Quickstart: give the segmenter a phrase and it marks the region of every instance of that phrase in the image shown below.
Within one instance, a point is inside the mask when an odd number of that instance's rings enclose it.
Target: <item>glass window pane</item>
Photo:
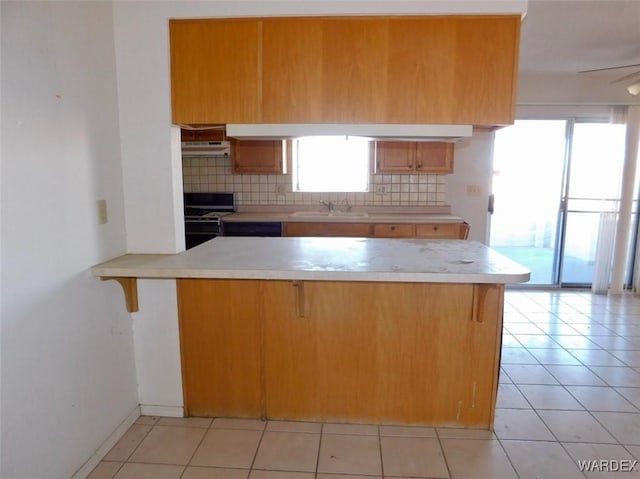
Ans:
[[[565,138],[566,120],[520,120],[496,133],[494,152],[494,171],[492,191],[495,196],[494,211],[491,220],[490,246],[532,270],[530,284],[554,284],[554,270],[559,204],[561,192],[566,144]]]
[[[294,191],[319,192],[367,192],[369,187],[369,174],[370,142],[367,138],[336,136],[299,137],[294,143],[293,157]]]

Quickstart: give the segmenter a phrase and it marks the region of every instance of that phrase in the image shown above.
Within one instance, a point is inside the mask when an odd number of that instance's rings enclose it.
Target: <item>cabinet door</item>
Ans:
[[[260,417],[262,413],[262,399],[261,380],[262,370],[261,339],[262,329],[261,308],[262,294],[260,281],[199,279],[178,279],[179,317],[183,386],[186,414],[192,416],[223,416]]]
[[[453,143],[441,142],[416,142],[415,167],[417,172],[430,173],[441,173],[439,174],[453,173],[453,154],[454,148]]]
[[[268,417],[307,420],[353,421],[491,427],[497,382],[499,322],[499,291],[483,285],[476,291],[475,285],[414,283],[305,282],[268,282],[265,292],[265,317],[266,405]]]
[[[376,173],[411,173],[415,171],[414,165],[416,144],[415,142],[398,142],[378,141],[376,144]]]
[[[222,141],[226,139],[225,130],[223,129],[181,129],[181,141]]]
[[[374,224],[373,227],[373,237],[392,238],[411,238],[415,236],[415,225],[411,224]]]
[[[290,222],[285,224],[284,236],[317,237],[315,236],[344,237],[367,237],[371,236],[371,225],[366,223],[338,223],[316,222]]]
[[[350,283],[324,282],[270,282],[265,291],[265,360],[268,365],[266,375],[267,416],[271,418],[348,421],[369,420],[376,416],[376,402],[374,398],[376,391],[376,325],[372,318],[372,300],[375,296],[375,288],[365,286],[354,289]]]
[[[467,223],[426,223],[424,224],[416,224],[416,238],[449,239],[466,239],[468,234],[469,226]]]
[[[322,49],[323,121],[330,123],[386,123],[386,92],[388,82],[393,80],[388,75],[387,67],[388,49],[388,18],[363,18],[353,17],[344,19],[336,18],[328,18],[324,20]]]
[[[454,113],[451,123],[463,123],[477,125],[497,125],[512,124],[515,118],[516,93],[519,35],[521,20],[516,16],[492,17],[476,16],[457,19],[456,33],[459,40],[456,44],[452,59],[455,64],[455,77],[453,78],[455,106]]]
[[[322,53],[323,33],[323,23],[321,19],[307,18],[272,18],[263,20],[263,119],[265,123],[295,123],[299,122],[322,123],[323,119]]]
[[[455,66],[451,54],[458,40],[456,36],[456,20],[452,17],[394,18],[389,25],[389,46],[387,70],[389,77],[388,88],[386,95],[387,123],[451,123],[458,99],[454,97]],[[474,99],[467,98],[463,101],[469,101]]]
[[[204,20],[170,20],[172,116],[173,124],[202,124],[257,123],[261,121],[260,21],[251,19],[208,19]]]
[[[231,140],[232,160],[232,169],[233,173],[270,173],[281,174],[284,170],[284,163],[282,141]]]

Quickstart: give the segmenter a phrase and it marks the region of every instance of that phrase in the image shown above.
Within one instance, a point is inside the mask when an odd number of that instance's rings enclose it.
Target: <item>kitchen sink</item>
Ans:
[[[290,214],[291,217],[316,218],[361,218],[368,217],[368,213],[364,212],[352,212],[330,211],[301,211]]]

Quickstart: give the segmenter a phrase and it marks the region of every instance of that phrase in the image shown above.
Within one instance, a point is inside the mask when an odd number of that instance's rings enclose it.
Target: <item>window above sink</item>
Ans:
[[[372,142],[368,139],[360,137],[332,136],[313,136],[298,138],[292,141],[293,192],[369,192],[370,159]]]

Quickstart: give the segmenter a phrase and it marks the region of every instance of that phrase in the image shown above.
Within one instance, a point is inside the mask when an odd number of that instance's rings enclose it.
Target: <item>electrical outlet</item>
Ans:
[[[286,189],[284,184],[276,184],[275,189],[276,194],[280,195],[284,195],[286,193]]]
[[[385,185],[376,185],[375,188],[375,194],[378,195],[384,195],[387,193],[387,189]]]
[[[480,186],[476,185],[467,185],[466,191],[468,196],[480,196],[481,194],[481,190]]]
[[[102,199],[101,200],[97,200],[98,222],[100,224],[106,224],[108,221],[107,205],[106,200]]]

